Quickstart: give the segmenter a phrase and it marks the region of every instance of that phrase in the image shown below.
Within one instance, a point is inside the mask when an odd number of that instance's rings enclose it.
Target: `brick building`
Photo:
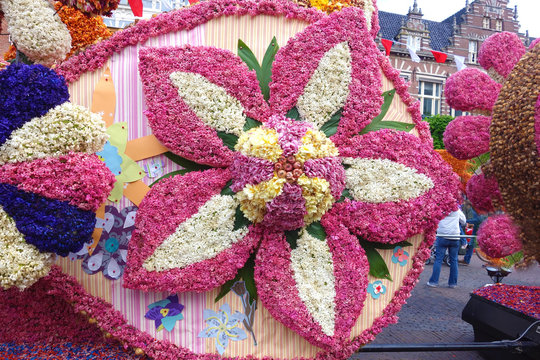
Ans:
[[[460,112],[450,109],[444,100],[444,85],[447,78],[458,69],[452,55],[464,56],[466,67],[481,68],[478,63],[478,51],[483,41],[492,34],[503,31],[518,33],[526,46],[532,41],[527,35],[519,34],[519,26],[517,8],[507,8],[509,0],[484,0],[466,1],[464,8],[440,22],[425,20],[416,0],[414,0],[413,6],[409,8],[408,14],[403,15],[380,11],[379,16],[381,29],[378,36],[378,42],[382,38],[402,43],[393,45],[390,55],[392,66],[401,71],[401,76],[412,83],[409,89],[411,94],[416,94],[421,102],[421,109],[424,116],[440,114],[460,115]],[[428,48],[450,54],[445,63],[437,63]],[[420,63],[412,62],[406,44],[416,50],[417,54],[421,59]]]

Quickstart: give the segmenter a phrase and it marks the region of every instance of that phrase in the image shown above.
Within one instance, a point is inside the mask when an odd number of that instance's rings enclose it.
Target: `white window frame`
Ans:
[[[502,19],[496,19],[495,28],[496,31],[503,31],[503,23]]]
[[[407,40],[407,45],[415,51],[420,51],[421,49],[421,37],[418,36],[408,35]]]
[[[437,115],[441,114],[441,102],[442,82],[431,81],[427,80],[420,80],[418,84],[418,97],[421,103],[421,111],[423,116],[430,116]],[[431,94],[426,94],[426,84],[432,84],[427,88],[431,87]],[[425,112],[427,107],[429,107],[429,113]]]
[[[468,59],[469,63],[477,64],[478,62],[478,41],[474,40],[469,40],[469,48]]]
[[[485,17],[483,18],[482,27],[485,29],[490,29],[490,19],[489,17]]]

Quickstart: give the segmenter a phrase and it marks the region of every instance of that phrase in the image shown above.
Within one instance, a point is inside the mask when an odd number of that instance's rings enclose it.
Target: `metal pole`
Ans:
[[[540,347],[540,344],[536,343],[533,341],[496,341],[494,342],[471,342],[467,343],[437,344],[430,343],[422,344],[368,344],[357,351],[360,352],[420,352],[455,351],[467,351],[488,350],[501,349],[521,351],[521,349],[526,348]],[[352,359],[356,358],[354,354],[351,358]]]

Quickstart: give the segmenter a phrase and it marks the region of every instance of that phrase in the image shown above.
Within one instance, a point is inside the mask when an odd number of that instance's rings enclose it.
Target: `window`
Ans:
[[[478,41],[469,40],[469,55],[468,59],[470,63],[474,63],[475,64],[477,63],[478,51]]]
[[[484,16],[483,21],[482,27],[485,29],[490,29],[490,18],[486,17],[485,18]]]
[[[502,31],[503,29],[503,21],[501,19],[497,19],[496,22],[496,28],[495,26],[496,31]]]
[[[410,47],[415,51],[419,51],[421,48],[421,38],[417,36],[415,36],[409,35],[407,39],[407,45]]]
[[[418,90],[419,98],[421,102],[421,106],[422,112],[423,117],[429,116],[436,115],[440,113],[441,95],[441,84],[439,83],[420,81]]]
[[[470,115],[470,113],[469,112],[459,111],[461,110],[456,110],[452,108],[451,107],[450,115],[455,117],[460,116]]]

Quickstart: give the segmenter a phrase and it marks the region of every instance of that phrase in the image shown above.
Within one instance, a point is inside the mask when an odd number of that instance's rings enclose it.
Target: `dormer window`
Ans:
[[[407,45],[415,51],[419,51],[421,48],[421,37],[417,36],[409,35],[407,39]]]
[[[495,30],[498,31],[503,31],[503,23],[502,19],[497,19],[496,22]]]
[[[482,27],[485,29],[490,29],[490,18],[488,17],[484,17],[483,20]]]

